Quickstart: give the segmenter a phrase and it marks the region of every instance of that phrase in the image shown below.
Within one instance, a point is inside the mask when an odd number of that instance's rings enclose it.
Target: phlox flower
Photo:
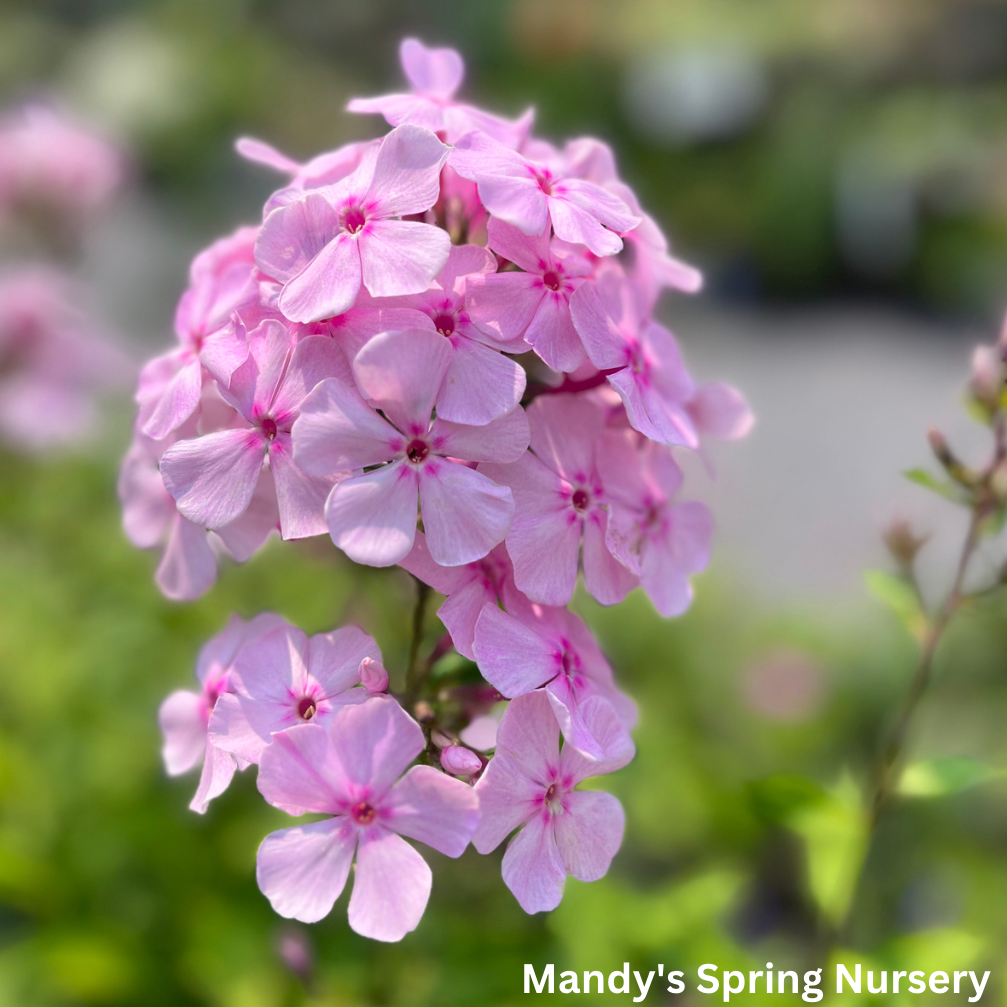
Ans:
[[[215,746],[249,763],[257,763],[275,733],[298,724],[312,722],[325,726],[344,705],[365,701],[370,694],[366,689],[353,687],[361,684],[360,667],[364,659],[381,662],[380,650],[373,639],[355,625],[310,637],[298,628],[283,623],[237,655],[234,665],[235,676],[231,693],[217,704],[209,723],[209,738]]]
[[[640,221],[619,198],[591,182],[555,174],[554,169],[543,163],[530,160],[484,133],[474,132],[458,141],[451,152],[450,164],[458,174],[477,183],[480,197],[488,212],[528,235],[542,235],[550,224],[558,237],[565,241],[585,245],[598,256],[607,256],[619,252],[623,246],[619,233],[632,230]]]
[[[438,565],[431,557],[424,533],[417,531],[413,547],[407,556],[399,562],[402,567],[446,597],[436,614],[450,634],[455,650],[474,661],[473,645],[476,622],[485,604],[512,603],[518,598],[510,559],[504,545],[498,545],[484,557],[466,565],[447,567]]]
[[[636,577],[611,555],[606,543],[608,516],[605,491],[595,463],[595,445],[605,429],[605,414],[598,404],[582,396],[552,394],[538,397],[527,409],[532,450],[510,465],[482,464],[479,469],[497,482],[510,487],[515,499],[515,516],[506,539],[506,549],[514,565],[514,579],[518,589],[534,601],[551,606],[567,605],[574,591],[581,553],[587,589],[601,604],[616,604],[638,583]]]
[[[201,814],[206,812],[209,801],[224,791],[230,783],[236,768],[243,768],[248,763],[238,763],[232,755],[215,747],[208,738],[207,726],[218,700],[233,689],[232,669],[235,657],[246,644],[252,643],[282,623],[280,616],[264,613],[247,622],[233,615],[224,630],[206,643],[200,653],[196,667],[196,677],[200,685],[200,691],[179,690],[172,693],[163,702],[159,711],[159,721],[164,739],[163,756],[168,774],[174,776],[187,772],[202,761],[203,768],[196,793],[190,805],[191,809]]]
[[[694,384],[684,364],[675,339],[668,330],[653,320],[647,320],[639,308],[636,293],[618,268],[605,269],[595,284],[583,284],[571,300],[571,315],[593,365],[607,374],[608,381],[622,398],[630,424],[649,439],[662,443],[697,448],[700,441],[687,405],[694,392]]]
[[[607,543],[612,553],[636,575],[659,612],[667,617],[680,615],[688,609],[693,595],[689,577],[705,569],[709,562],[713,520],[708,508],[697,502],[674,503],[674,498],[682,482],[682,472],[668,451],[651,442],[635,449],[636,436],[630,430],[622,433],[611,431],[603,436],[597,446],[598,468],[610,502]]]
[[[584,703],[583,716],[590,732],[601,740],[609,755],[591,762],[567,742],[560,748],[558,727],[545,694],[539,690],[516,698],[505,712],[498,731],[496,752],[475,788],[480,800],[480,820],[472,841],[479,853],[489,853],[518,828],[503,857],[502,878],[526,913],[552,910],[560,903],[567,874],[585,882],[603,877],[622,842],[625,815],[617,798],[601,791],[579,791],[575,787],[586,778],[614,772],[633,759],[634,747],[611,707],[598,697]]]
[[[426,293],[392,299],[390,304],[415,310],[417,317],[410,327],[429,327],[445,337],[452,350],[452,359],[442,381],[437,400],[437,414],[442,419],[470,425],[484,425],[512,411],[519,403],[526,386],[525,370],[516,362],[496,350],[523,350],[511,340],[503,341],[479,329],[471,320],[467,308],[467,293],[472,282],[485,279],[496,270],[496,259],[487,249],[471,245],[453,245],[447,262]]]
[[[430,130],[407,124],[392,130],[377,148],[368,148],[358,167],[342,181],[313,191],[268,213],[256,243],[256,261],[263,272],[284,285],[277,306],[291,321],[310,322],[338,315],[352,307],[362,284],[375,297],[422,293],[448,260],[451,242],[446,232],[429,224],[397,218],[426,211],[438,199],[440,171],[449,151]]]
[[[347,107],[350,112],[382,114],[391,126],[411,123],[444,134],[447,142],[454,143],[470,131],[478,129],[515,148],[527,134],[534,116],[530,109],[519,121],[512,123],[489,114],[475,107],[454,101],[454,95],[460,86],[464,75],[464,63],[458,52],[447,48],[436,49],[427,47],[417,39],[407,38],[400,45],[400,59],[404,73],[414,90],[408,94],[394,94],[373,98],[358,98],[350,101]]]
[[[234,522],[248,509],[267,459],[275,488],[282,538],[289,539],[324,533],[322,506],[333,479],[321,479],[304,474],[292,460],[291,430],[305,396],[323,379],[348,372],[345,357],[333,340],[319,336],[307,336],[296,343],[285,325],[269,319],[247,335],[247,359],[232,372],[221,394],[236,411],[236,426],[175,443],[163,455],[160,467],[165,486],[175,499],[179,512],[188,520],[214,530]]]
[[[471,787],[428,766],[416,766],[401,775],[426,745],[421,728],[392,698],[375,697],[362,704],[342,708],[326,728],[310,722],[279,733],[263,754],[257,784],[266,800],[280,808],[296,807],[333,817],[267,835],[257,854],[257,884],[280,915],[312,923],[326,916],[343,889],[355,860],[354,885],[348,908],[349,926],[363,937],[396,942],[417,926],[430,896],[431,872],[425,861],[402,837],[418,840],[452,858],[462,855],[478,822],[478,801]]]
[[[485,605],[477,621],[473,648],[480,673],[505,697],[514,698],[539,689],[543,690],[566,742],[593,762],[608,758],[612,737],[595,735],[590,722],[583,716],[584,703],[594,695],[613,707],[626,734],[636,721],[635,705],[615,686],[613,672],[590,631],[580,618],[566,609],[526,604],[514,606],[509,614],[492,604]]]
[[[580,255],[559,253],[552,244],[548,233],[530,236],[497,218],[491,218],[488,229],[488,246],[500,256],[520,267],[522,272],[508,271],[473,277],[467,287],[468,312],[476,326],[506,346],[522,338],[551,368],[569,373],[586,362],[587,355],[570,315],[570,301],[574,292],[592,271],[591,265]]]
[[[484,426],[469,426],[431,418],[436,397],[453,358],[446,338],[428,329],[384,333],[369,341],[353,361],[356,383],[371,402],[365,402],[356,388],[340,380],[326,380],[305,400],[294,428],[295,461],[304,471],[321,476],[348,469],[367,471],[336,483],[325,504],[325,517],[333,542],[355,561],[379,567],[398,563],[409,553],[415,539],[418,500],[431,557],[442,566],[459,566],[482,558],[506,536],[514,509],[511,493],[465,463],[516,460],[528,446],[528,426],[521,407]]]
[[[176,348],[148,362],[141,371],[136,398],[139,405],[137,426],[146,435],[156,440],[164,439],[190,417],[199,403],[204,373],[200,358],[206,340],[228,325],[233,312],[257,300],[258,288],[254,278],[254,241],[259,229],[253,227],[241,227],[233,234],[216,242],[194,258],[190,268],[190,282],[176,309],[175,330],[179,343]]]

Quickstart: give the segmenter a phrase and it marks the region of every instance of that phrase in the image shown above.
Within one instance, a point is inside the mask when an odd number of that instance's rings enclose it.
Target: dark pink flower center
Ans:
[[[553,180],[550,172],[546,169],[535,171],[535,179],[538,184],[540,189],[545,195],[552,195],[552,186]]]
[[[376,815],[376,810],[369,804],[365,801],[362,801],[352,807],[351,811],[351,815],[353,819],[357,824],[365,826],[369,825],[373,822]]]
[[[298,704],[297,709],[298,716],[305,721],[309,721],[315,716],[317,709],[316,703],[312,697],[305,696],[301,698]]]
[[[430,452],[429,447],[423,440],[415,439],[407,446],[406,455],[410,463],[418,465],[425,461]]]
[[[587,490],[578,487],[573,493],[571,499],[572,506],[579,512],[585,511],[588,507],[590,503],[590,497]]]
[[[344,229],[351,234],[357,233],[364,227],[367,218],[363,210],[359,207],[349,207],[344,211],[343,220]]]
[[[558,273],[554,270],[550,270],[543,274],[542,279],[545,286],[552,291],[558,291],[560,287],[561,283]]]
[[[260,428],[263,435],[270,441],[274,440],[277,434],[277,424],[273,418],[266,416],[260,422]]]
[[[550,803],[557,798],[557,787],[555,783],[549,786],[545,794],[544,799],[546,803]]]
[[[455,330],[455,319],[454,315],[446,313],[438,314],[434,319],[435,329],[444,336],[451,336]]]

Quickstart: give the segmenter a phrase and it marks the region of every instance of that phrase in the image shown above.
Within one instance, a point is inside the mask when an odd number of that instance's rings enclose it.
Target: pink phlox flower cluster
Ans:
[[[49,266],[26,265],[0,277],[0,438],[17,450],[35,452],[85,439],[95,431],[97,422],[96,400],[103,391],[116,389],[128,381],[132,369],[124,353],[109,339],[96,331],[78,306],[85,299],[69,277]]]
[[[164,548],[156,581],[170,598],[193,599],[212,584],[220,557],[247,560],[273,533],[290,540],[324,534],[352,561],[376,567],[400,566],[444,597],[437,612],[446,632],[434,646],[424,672],[412,666],[399,702],[375,641],[354,626],[310,637],[280,620],[258,629],[226,655],[226,687],[172,704],[193,709],[188,760],[171,756],[170,772],[203,756],[221,774],[255,762],[264,798],[289,813],[330,817],[270,835],[259,850],[258,883],[279,914],[310,922],[328,913],[356,864],[348,917],[355,931],[382,940],[398,940],[417,925],[430,892],[430,870],[403,836],[457,857],[471,839],[486,853],[516,831],[503,860],[504,879],[527,912],[554,908],[568,874],[587,881],[603,876],[621,841],[624,814],[611,795],[575,789],[582,779],[615,771],[632,758],[636,711],[587,625],[568,609],[581,573],[589,595],[611,606],[639,586],[666,617],[687,610],[694,577],[709,564],[712,515],[684,493],[681,452],[704,452],[709,438],[740,439],[753,423],[743,397],[727,384],[694,382],[674,336],[654,315],[663,290],[698,291],[702,276],[672,255],[667,240],[619,176],[611,149],[587,137],[557,147],[531,134],[532,115],[511,123],[458,100],[464,65],[457,53],[408,39],[400,51],[412,92],[352,101],[351,111],[382,114],[392,127],[382,138],[344,146],[301,163],[254,139],[239,140],[240,154],[285,176],[263,207],[262,223],[240,229],[197,256],[176,315],[176,346],[143,369],[135,437],[119,481],[127,533],[139,546]],[[483,675],[478,685],[445,675],[428,694],[422,677],[452,648]]]
[[[123,184],[125,173],[125,158],[116,147],[90,130],[80,127],[54,109],[41,105],[31,105],[5,116],[0,122],[0,214],[25,213],[31,215],[40,213],[63,228],[105,204]]]

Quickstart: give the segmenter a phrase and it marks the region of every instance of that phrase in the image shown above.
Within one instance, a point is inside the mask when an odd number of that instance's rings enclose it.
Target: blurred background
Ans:
[[[399,89],[398,43],[405,34],[461,49],[468,66],[466,97],[508,117],[535,105],[538,134],[555,141],[590,133],[614,145],[622,175],[670,236],[676,253],[704,269],[708,286],[697,299],[670,298],[663,309],[697,378],[733,381],[747,394],[758,420],[750,439],[715,453],[716,479],[691,471],[691,492],[712,502],[720,526],[714,560],[686,617],[664,623],[641,595],[613,611],[578,602],[643,713],[636,762],[604,782],[627,806],[627,839],[606,880],[569,884],[563,905],[548,917],[525,917],[499,879],[499,855],[450,861],[433,854],[435,891],[420,930],[395,947],[365,942],[347,929],[343,903],[317,927],[290,927],[274,915],[253,882],[256,845],[286,817],[262,804],[248,772],[202,818],[186,810],[195,780],[163,777],[155,710],[167,692],[189,685],[198,648],[228,617],[273,608],[312,633],[355,619],[375,634],[391,666],[404,655],[412,594],[406,575],[348,567],[327,544],[271,546],[192,605],[165,602],[151,580],[156,559],[129,546],[121,531],[114,481],[133,417],[129,402],[112,403],[87,447],[29,455],[0,450],[0,1005],[504,1005],[523,1001],[523,963],[575,969],[682,968],[694,990],[696,967],[816,969],[834,957],[877,969],[993,970],[982,1002],[1005,1003],[1007,871],[1007,621],[996,597],[968,611],[952,628],[912,734],[903,792],[868,845],[860,788],[904,693],[917,655],[913,634],[864,587],[863,569],[887,567],[880,531],[898,515],[932,536],[921,556],[924,595],[940,600],[967,517],[900,476],[927,461],[926,427],[935,423],[970,458],[985,436],[960,405],[971,345],[995,339],[1007,300],[1007,6],[993,0],[503,0],[494,3],[316,0],[7,1],[0,9],[0,105],[47,100],[89,124],[126,151],[126,191],[81,227],[70,247],[36,250],[17,231],[0,239],[0,266],[43,251],[70,265],[91,317],[137,363],[172,344],[172,315],[194,252],[257,216],[277,177],[233,154],[234,138],[253,134],[298,159],[384,129],[379,119],[345,114],[346,100]],[[994,569],[999,544],[986,543],[977,573]],[[704,1002],[652,990],[648,1002]]]

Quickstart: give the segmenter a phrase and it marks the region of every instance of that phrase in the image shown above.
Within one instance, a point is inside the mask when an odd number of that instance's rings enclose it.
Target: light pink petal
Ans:
[[[584,524],[583,551],[583,565],[587,590],[601,605],[613,605],[619,603],[638,583],[637,577],[614,557],[606,545],[606,529],[608,518],[605,513],[590,516]]]
[[[242,563],[248,560],[264,543],[268,537],[279,530],[279,513],[272,473],[267,466],[261,472],[251,501],[245,512],[233,522],[214,531],[236,562]]]
[[[486,209],[495,216],[530,236],[546,234],[549,226],[550,201],[534,180],[526,177],[509,177],[494,175],[486,175],[477,179],[479,195]],[[467,178],[456,164],[451,162],[457,172]]]
[[[326,500],[332,486],[332,479],[309,476],[297,466],[292,457],[292,442],[289,434],[278,436],[270,445],[269,458],[276,493],[281,535],[286,540],[298,539],[327,533],[327,526],[324,511]]]
[[[209,528],[220,527],[234,521],[246,510],[251,500],[263,461],[264,445],[262,436],[257,430],[235,429],[214,432],[192,440],[179,441],[167,450],[161,460],[160,467],[165,486],[175,499],[179,512],[193,523]]]
[[[438,453],[450,457],[463,459],[468,461],[509,463],[520,459],[527,451],[529,439],[529,430],[527,418],[523,409],[517,406],[507,413],[483,425],[473,425],[447,422],[440,419],[436,420],[431,430]]]
[[[619,394],[624,404],[629,421],[633,428],[652,440],[662,444],[679,445],[695,448],[699,444],[691,418],[684,407],[663,398],[652,388],[644,384],[642,377],[628,367],[607,376],[609,381]]]
[[[269,276],[282,282],[287,282],[298,276],[305,268],[331,241],[339,231],[338,213],[321,195],[313,193],[275,210],[266,217],[255,243],[255,260],[259,268]]]
[[[310,638],[309,649],[308,672],[322,685],[326,696],[334,696],[358,684],[360,680],[359,670],[361,663],[366,657],[381,664],[381,653],[375,641],[357,626],[346,626],[328,633],[316,635]]]
[[[204,754],[206,745],[205,701],[202,695],[188,690],[177,690],[169,695],[160,706],[158,714],[159,725],[164,739],[162,753],[167,773],[172,776],[179,775],[188,771],[197,764]]]
[[[434,561],[444,566],[459,566],[482,558],[507,535],[514,511],[510,489],[498,485],[482,474],[465,466],[439,459],[426,462],[420,471],[419,498],[428,548]]]
[[[479,802],[479,822],[471,841],[479,853],[486,854],[492,851],[517,828],[533,816],[541,805],[544,787],[533,780],[505,753],[498,753],[491,760],[475,786]]]
[[[496,604],[496,593],[480,578],[476,578],[452,593],[438,610],[438,616],[451,636],[455,649],[461,654],[471,660],[475,660],[473,648],[476,624],[483,607],[487,602]]]
[[[212,744],[219,750],[230,753],[248,764],[257,764],[270,740],[270,728],[286,726],[278,723],[269,723],[261,734],[250,722],[246,708],[237,695],[229,693],[219,697],[211,714],[208,727],[208,736]],[[256,706],[248,704],[254,710]]]
[[[429,766],[414,766],[391,790],[381,808],[390,817],[383,820],[387,828],[403,836],[420,841],[450,857],[459,857],[469,844],[479,819],[479,801],[472,787]]]
[[[503,754],[529,778],[544,790],[552,782],[560,765],[559,728],[547,696],[543,690],[536,690],[516,697],[506,708],[497,730],[496,745],[497,754]]]
[[[641,223],[641,217],[633,212],[625,202],[612,192],[590,181],[582,179],[567,179],[563,181],[564,199],[584,210],[612,231],[623,233],[631,231]]]
[[[443,567],[436,563],[430,555],[424,533],[417,531],[413,548],[399,565],[410,573],[442,594],[450,595],[474,576],[470,569],[456,567]]]
[[[587,282],[580,285],[571,297],[570,306],[572,320],[580,336],[589,358],[596,367],[605,370],[624,366],[628,359],[628,345],[603,304],[596,284]]]
[[[432,329],[416,329],[382,333],[372,339],[356,356],[353,367],[357,382],[363,394],[376,403],[402,432],[411,435],[425,433],[428,429],[435,400],[453,356],[451,343]]]
[[[380,297],[422,293],[426,291],[447,261],[451,246],[450,238],[445,230],[422,222],[402,220],[373,220],[368,223],[359,237],[363,284],[372,296]]]
[[[147,418],[142,427],[142,432],[155,440],[162,440],[179,427],[195,410],[199,402],[202,384],[202,368],[198,358],[194,358],[178,370],[162,393],[153,411]]]
[[[562,861],[567,872],[582,881],[589,882],[598,880],[606,874],[613,858],[621,845],[624,828],[624,814],[620,802],[608,792],[573,792],[567,796],[564,809],[566,813],[557,815],[554,820],[555,840]]]
[[[549,212],[556,236],[567,242],[585,245],[597,256],[609,256],[617,254],[623,248],[623,241],[615,232],[608,230],[588,211],[567,200],[558,198],[549,198]]]
[[[437,401],[437,414],[440,419],[462,424],[484,425],[514,410],[520,401],[526,386],[526,372],[517,362],[492,349],[470,339],[460,337],[451,339],[454,349],[452,361],[444,378]]]
[[[522,909],[528,914],[555,909],[561,901],[566,877],[566,872],[557,848],[551,818],[547,813],[539,813],[533,817],[510,843],[503,858],[502,869],[503,880],[514,895]]]
[[[424,127],[435,132],[444,129],[444,108],[428,98],[411,94],[390,94],[373,98],[351,99],[347,106],[347,111],[363,114],[382,114],[390,125],[397,126],[408,124]]]
[[[348,911],[349,925],[355,932],[372,939],[390,942],[399,941],[418,925],[428,902],[432,881],[430,868],[417,851],[397,835],[382,829],[372,829],[361,836],[357,854],[355,878]]]
[[[297,276],[286,283],[278,299],[278,306],[286,318],[296,322],[309,323],[342,314],[353,306],[361,285],[361,251],[356,237],[342,232],[326,245]]]
[[[545,295],[545,289],[536,275],[525,273],[508,273],[472,277],[466,285],[466,302],[470,317],[476,326],[496,340],[506,344],[521,339]]]
[[[579,701],[579,697],[566,675],[560,675],[545,685],[545,691],[565,740],[565,747],[571,746],[588,759],[593,760],[601,760],[608,754],[598,739],[594,737],[590,727],[584,720]]]
[[[271,415],[278,418],[285,417],[297,410],[307,395],[322,381],[329,378],[335,378],[344,381],[352,381],[352,376],[343,351],[335,340],[326,336],[306,336],[298,341],[294,348],[270,408]]]
[[[731,386],[720,383],[711,383],[699,387],[687,404],[687,409],[697,428],[702,434],[728,440],[740,439],[746,436],[754,423],[754,418],[741,393]]]
[[[530,405],[527,412],[530,430],[532,452],[549,468],[570,482],[589,482],[594,467],[593,458],[595,441],[603,432],[605,425],[605,414],[596,402],[581,396],[560,394],[541,396]]]
[[[595,452],[598,472],[608,497],[632,508],[645,506],[650,491],[644,473],[643,462],[635,443],[636,435],[631,431],[607,431],[597,440]]]
[[[467,244],[465,245],[453,245],[447,262],[437,278],[437,283],[441,290],[463,294],[468,277],[475,275],[486,275],[495,273],[497,268],[497,259],[486,247]]]
[[[257,786],[266,801],[292,814],[299,814],[307,812],[337,814],[345,812],[352,797],[350,779],[331,740],[329,731],[317,724],[304,723],[278,733],[262,753],[259,766]],[[346,707],[332,720],[333,726],[346,713],[364,707]]]
[[[122,462],[117,483],[117,492],[122,505],[122,518],[123,530],[131,543],[140,549],[149,549],[160,543],[167,528],[176,514],[174,502],[164,487],[155,456],[145,443],[135,438]]]
[[[295,463],[305,472],[312,475],[333,477],[339,473],[389,461],[402,439],[397,431],[364,402],[356,388],[336,379],[326,379],[304,400],[292,429],[292,439]]]
[[[258,886],[279,915],[309,923],[316,922],[328,914],[346,884],[356,844],[356,832],[343,816],[274,832],[267,836],[260,845],[257,857],[256,874]]]
[[[503,258],[516,264],[522,269],[531,273],[540,275],[548,269],[552,261],[549,234],[528,235],[497,217],[492,217],[487,225],[488,247]]]
[[[217,575],[217,559],[209,542],[206,530],[190,522],[179,514],[174,514],[169,525],[170,531],[155,577],[156,583],[164,595],[173,601],[190,601],[201,597],[215,582]]]
[[[652,542],[645,548],[641,558],[641,584],[660,613],[666,617],[680,616],[690,607],[693,591],[688,579],[689,574],[701,571],[708,564],[710,540],[712,533],[712,518],[707,508],[697,503],[687,503],[672,509],[672,528],[669,538],[664,542]]]
[[[235,143],[235,148],[239,155],[248,160],[274,169],[280,172],[293,175],[301,169],[300,165],[270,145],[257,139],[248,137],[241,137]]]
[[[400,562],[412,549],[417,523],[418,488],[416,474],[401,462],[337,483],[329,495],[325,508],[326,522],[334,544],[356,562],[373,566],[389,566]]]
[[[545,362],[553,369],[568,373],[575,370],[587,361],[587,355],[579,335],[571,319],[569,302],[563,294],[547,291],[524,334],[525,340]]]
[[[420,213],[432,206],[438,198],[440,186],[440,171],[450,151],[430,130],[414,124],[406,124],[395,127],[383,140],[376,159],[373,176],[368,195],[368,202],[374,202],[378,214],[383,217],[401,216]]]
[[[536,689],[555,676],[558,670],[555,647],[542,636],[493,605],[485,605],[476,624],[474,651],[479,669],[485,678],[506,697],[516,697]]]
[[[408,38],[401,43],[399,52],[401,64],[408,79],[418,93],[430,95],[446,100],[451,98],[461,83],[464,75],[464,64],[458,52],[448,48],[435,49],[426,47],[418,39]]]
[[[562,776],[572,778],[574,785],[588,778],[615,772],[629,763],[635,755],[635,747],[624,720],[610,701],[600,694],[587,697],[581,704],[581,715],[586,726],[606,754],[600,759],[590,760],[571,746],[565,745],[559,757]]]
[[[392,697],[376,696],[359,705],[345,707],[337,713],[331,724],[330,737],[335,756],[353,787],[375,806],[382,804],[383,799],[394,783],[425,747],[425,738],[419,725]]]
[[[205,813],[211,800],[225,791],[229,785],[237,767],[232,755],[217,748],[207,741],[201,775],[195,795],[189,805],[190,809],[200,814]]]

